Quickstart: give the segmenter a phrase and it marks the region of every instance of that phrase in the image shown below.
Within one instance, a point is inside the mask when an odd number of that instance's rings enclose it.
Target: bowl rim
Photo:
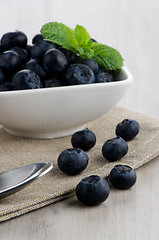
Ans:
[[[120,69],[125,72],[127,76],[127,78],[122,80],[112,82],[98,83],[84,84],[78,85],[62,86],[54,88],[53,87],[47,88],[29,89],[22,90],[4,91],[0,91],[0,96],[3,95],[12,95],[17,94],[15,95],[28,94],[33,94],[41,92],[49,92],[66,91],[73,89],[95,88],[107,86],[107,87],[109,86],[110,87],[115,85],[117,86],[123,84],[128,84],[132,83],[133,79],[133,77],[129,70],[124,66]]]

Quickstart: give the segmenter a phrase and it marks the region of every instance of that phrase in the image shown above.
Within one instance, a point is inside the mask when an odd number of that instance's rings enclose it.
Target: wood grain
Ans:
[[[159,206],[158,202],[159,192],[158,184],[159,180],[159,176],[158,172],[159,166],[159,157],[149,163],[136,170],[137,174],[137,183],[132,189],[125,191],[116,190],[112,188],[108,199],[101,205],[94,207],[86,207],[79,203],[75,197],[74,197],[43,208],[0,224],[0,239],[27,239],[32,240],[36,239],[40,240],[45,239],[54,239],[58,240],[73,239],[80,239],[84,240],[89,239],[106,240],[104,239],[116,240],[127,239],[131,240],[146,239],[157,240],[159,231]]]
[[[92,36],[100,42],[110,45],[119,50],[123,56],[125,64],[130,70],[134,76],[134,83],[132,87],[119,104],[123,106],[152,116],[159,117],[159,96],[158,92],[159,88],[159,82],[158,78],[159,74],[159,56],[158,52],[159,48],[159,16],[158,12],[159,8],[159,4],[157,0],[128,0],[115,0],[107,1],[83,0],[79,1],[71,0],[67,1],[61,0],[36,0],[32,1],[16,0],[12,1],[8,0],[0,0],[0,7],[1,14],[0,35],[8,31],[13,31],[17,29],[24,31],[28,36],[30,44],[32,38],[40,29],[43,24],[50,21],[60,21],[72,27],[78,24],[84,25]],[[110,196],[104,203],[97,207],[86,208],[78,202],[75,197],[57,203],[9,221],[0,224],[0,239],[7,240],[23,239],[28,240],[42,240],[49,239],[64,240],[68,239],[85,240],[103,240],[107,239],[112,240],[157,240],[159,233],[159,184],[159,176],[158,172],[159,166],[159,157],[137,170],[137,183],[133,188],[127,191],[119,191],[111,188]]]

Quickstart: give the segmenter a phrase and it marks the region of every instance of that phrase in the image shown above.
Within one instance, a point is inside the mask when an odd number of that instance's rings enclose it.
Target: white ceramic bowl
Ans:
[[[117,77],[119,81],[104,83],[99,83],[84,85],[78,85],[53,88],[47,88],[31,90],[22,90],[16,91],[0,92],[0,123],[5,131],[13,135],[24,137],[48,139],[66,136],[74,133],[74,132],[85,128],[87,123],[100,117],[109,111],[125,94],[133,79],[129,71],[123,66]]]

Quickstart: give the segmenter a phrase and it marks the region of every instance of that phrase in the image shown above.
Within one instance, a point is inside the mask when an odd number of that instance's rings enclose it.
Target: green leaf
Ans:
[[[115,49],[106,45],[104,45],[97,43],[93,43],[92,48],[92,49],[94,52],[94,54],[93,59],[97,61],[99,65],[103,66],[104,67],[108,70],[115,70],[120,69],[123,65],[123,59],[120,53]]]
[[[78,52],[82,58],[86,58],[87,59],[88,58],[92,58],[94,55],[94,53],[92,49],[87,47],[78,47],[76,48]]]
[[[78,45],[83,46],[89,45],[91,44],[90,37],[89,33],[87,31],[83,26],[77,25],[76,24],[76,28],[74,30],[75,36],[78,42]]]
[[[69,50],[74,51],[78,45],[78,43],[77,41],[73,30],[61,23],[55,22],[51,22],[46,24],[41,28],[41,34],[47,39],[60,45]]]
[[[83,58],[92,58],[94,55],[94,53],[92,49],[87,47],[83,48],[84,50],[84,54]]]
[[[55,22],[51,22],[46,24],[41,28],[41,34],[47,39],[53,42],[54,42],[68,50],[73,51],[78,54],[83,58],[87,59],[88,58],[92,58],[97,61],[99,65],[104,67],[108,70],[115,70],[120,69],[123,65],[123,59],[118,51],[111,47],[94,42],[91,41],[90,36],[86,29],[83,26],[77,25],[74,30],[71,29],[65,25],[61,23]]]

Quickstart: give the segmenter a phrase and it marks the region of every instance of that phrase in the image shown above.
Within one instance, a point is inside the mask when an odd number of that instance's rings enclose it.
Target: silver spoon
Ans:
[[[20,190],[28,184],[39,177],[42,176],[47,173],[53,168],[53,164],[50,162],[42,162],[40,163],[36,163],[20,167],[16,168],[3,172],[0,173],[0,198],[2,198],[10,195]]]

